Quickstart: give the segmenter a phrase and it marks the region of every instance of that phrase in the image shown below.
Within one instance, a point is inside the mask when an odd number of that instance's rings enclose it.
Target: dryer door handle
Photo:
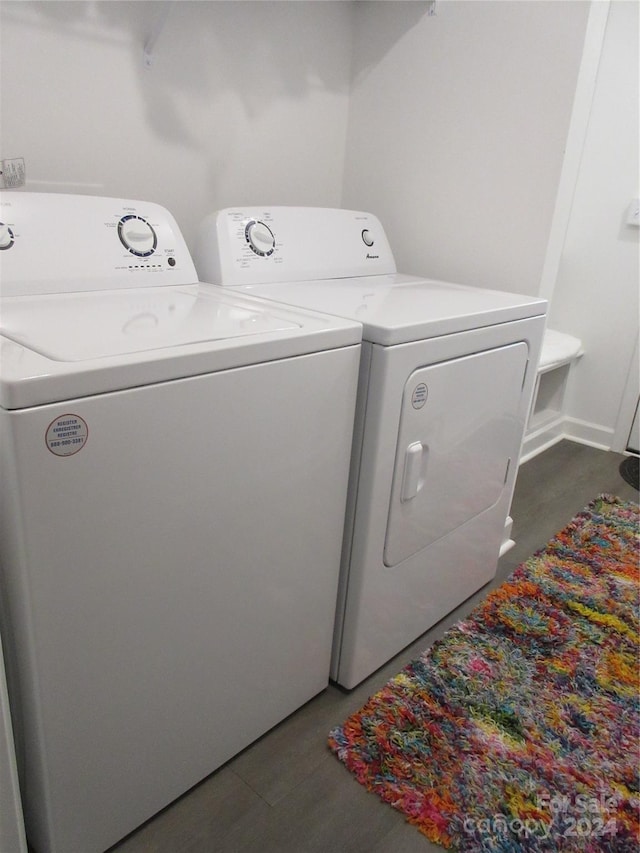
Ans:
[[[405,452],[405,457],[404,468],[401,492],[401,501],[405,502],[414,498],[424,486],[425,480],[428,448],[420,442],[414,442],[408,446]]]

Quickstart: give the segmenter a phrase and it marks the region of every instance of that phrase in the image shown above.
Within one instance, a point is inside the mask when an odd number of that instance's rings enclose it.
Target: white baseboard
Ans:
[[[614,437],[614,429],[591,423],[570,417],[565,417],[565,434],[568,439],[599,449],[608,451],[612,449]]]
[[[558,417],[557,419],[537,429],[531,431],[525,435],[523,442],[520,460],[520,464],[530,460],[566,437],[563,417]]]
[[[551,423],[526,435],[523,442],[520,464],[523,464],[564,439],[587,445],[599,449],[609,451],[612,447],[614,436],[614,430],[610,428],[569,417],[560,417]]]

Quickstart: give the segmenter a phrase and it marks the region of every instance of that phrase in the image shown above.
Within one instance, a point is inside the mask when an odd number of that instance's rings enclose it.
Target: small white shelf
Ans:
[[[564,425],[567,390],[572,366],[584,353],[581,340],[571,335],[554,330],[546,329],[538,369],[538,373],[531,410],[523,444],[521,462],[526,461],[564,438]]]

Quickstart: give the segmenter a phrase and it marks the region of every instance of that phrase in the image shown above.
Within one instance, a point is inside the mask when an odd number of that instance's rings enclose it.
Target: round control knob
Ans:
[[[14,240],[14,236],[12,231],[9,226],[3,223],[0,223],[0,250],[9,249],[13,244]]]
[[[363,241],[367,247],[373,246],[374,240],[371,233],[368,229],[364,229],[361,234]]]
[[[266,224],[258,220],[252,220],[245,226],[245,237],[247,242],[254,253],[260,256],[268,256],[272,254],[275,248],[275,238],[272,232]]]
[[[118,235],[122,243],[127,250],[133,254],[140,257],[146,257],[152,254],[157,245],[157,237],[153,228],[146,220],[141,217],[134,215],[126,215],[118,222]]]

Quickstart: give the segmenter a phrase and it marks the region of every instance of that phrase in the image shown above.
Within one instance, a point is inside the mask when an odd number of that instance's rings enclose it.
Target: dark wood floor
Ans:
[[[500,583],[520,563],[545,543],[596,495],[606,493],[638,501],[638,493],[622,479],[617,468],[624,457],[564,441],[524,465],[520,469],[512,511],[516,546],[501,559],[496,579],[351,693],[346,693],[333,685],[116,847],[117,853],[432,853],[443,849],[430,843],[398,813],[363,789],[325,746],[328,730],[340,723],[408,662],[475,606],[493,585]]]

